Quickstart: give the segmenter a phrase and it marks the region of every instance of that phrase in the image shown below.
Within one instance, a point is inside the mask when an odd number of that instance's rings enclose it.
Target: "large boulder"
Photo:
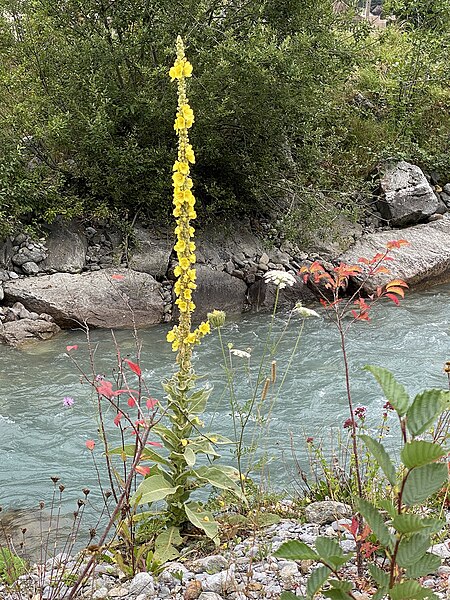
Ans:
[[[193,300],[196,305],[195,315],[194,316],[195,320],[205,319],[207,313],[215,309],[223,310],[227,313],[241,313],[246,302],[246,296],[247,286],[243,281],[230,275],[226,272],[215,270],[210,267],[203,265],[196,265],[197,281],[196,279],[197,287],[193,295]]]
[[[136,243],[136,247],[132,254],[129,265],[133,270],[149,274],[156,278],[161,279],[165,277],[168,269],[170,256],[174,245],[174,233],[168,230],[147,229],[140,225],[134,227],[134,235]]]
[[[43,319],[33,319],[25,318],[18,320],[0,323],[0,342],[15,347],[20,347],[30,342],[41,340],[48,340],[61,330],[56,323]]]
[[[50,272],[58,272],[77,273],[81,272],[85,264],[86,255],[88,244],[86,237],[80,226],[73,222],[69,224],[57,220],[51,226],[46,245],[48,254],[46,259],[40,265],[41,269]]]
[[[197,249],[196,253],[198,263],[208,264],[221,270],[224,269],[229,260],[239,255],[244,264],[250,259],[254,259],[264,253],[264,244],[251,231],[249,223],[234,223],[223,227],[210,227],[196,233],[196,241]]]
[[[132,328],[134,323],[140,328],[162,322],[164,306],[160,290],[161,286],[152,276],[126,269],[104,269],[100,271],[78,274],[58,273],[37,278],[9,281],[4,284],[5,300],[9,303],[19,301],[31,311],[50,314],[58,325],[64,328],[71,328],[82,322],[92,327],[119,328]]]
[[[386,249],[386,244],[391,241],[401,239],[407,240],[409,244],[398,249],[394,249],[390,255],[395,260],[385,263],[391,273],[377,275],[370,278],[364,285],[365,290],[370,293],[376,290],[377,286],[384,285],[390,280],[399,278],[404,280],[411,286],[423,286],[450,281],[450,215],[446,215],[442,218],[433,222],[399,230],[382,231],[367,235],[357,242],[353,247],[340,257],[340,261],[350,264],[356,264],[360,257],[370,258]]]
[[[422,171],[418,166],[403,161],[397,162],[392,161],[386,163],[381,170],[380,184],[381,194],[378,203],[378,208],[383,218],[388,219],[393,227],[405,227],[425,220],[437,211],[440,204],[438,199]]]

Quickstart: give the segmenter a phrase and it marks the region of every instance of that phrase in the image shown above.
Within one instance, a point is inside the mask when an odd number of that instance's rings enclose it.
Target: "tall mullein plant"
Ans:
[[[173,546],[175,538],[181,543],[180,533],[188,521],[218,543],[218,527],[212,514],[205,510],[200,503],[191,501],[190,496],[196,489],[209,485],[227,490],[242,498],[242,493],[237,483],[239,476],[237,469],[220,465],[199,465],[197,459],[199,454],[206,455],[211,461],[220,457],[215,448],[218,444],[231,442],[222,436],[202,432],[203,424],[200,417],[205,410],[211,389],[195,389],[196,376],[192,366],[193,347],[199,344],[203,337],[210,332],[210,321],[203,321],[195,330],[191,329],[191,319],[195,306],[191,296],[196,287],[194,228],[190,223],[196,218],[195,207],[195,198],[192,192],[193,183],[190,174],[190,168],[195,162],[195,155],[189,142],[188,131],[194,121],[193,111],[189,105],[186,90],[186,79],[192,75],[192,66],[185,56],[182,38],[177,38],[177,58],[169,73],[172,80],[178,82],[178,105],[174,128],[178,136],[178,155],[173,167],[174,207],[173,213],[176,219],[176,245],[178,264],[175,269],[176,282],[174,288],[179,315],[179,321],[166,336],[176,355],[178,369],[172,378],[163,384],[168,400],[166,415],[171,427],[158,423],[151,430],[158,435],[168,452],[167,458],[148,451],[143,456],[155,463],[131,500],[139,505],[148,504],[164,499],[168,505],[165,520],[169,531],[162,533],[156,547],[165,546],[167,534],[172,540],[170,557],[176,556]]]

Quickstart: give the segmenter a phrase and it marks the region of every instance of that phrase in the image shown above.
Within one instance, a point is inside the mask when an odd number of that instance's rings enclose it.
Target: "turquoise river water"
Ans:
[[[88,369],[87,345],[83,331],[69,331],[23,351],[0,347],[0,505],[4,508],[30,508],[51,496],[51,475],[59,475],[67,488],[66,496],[74,500],[85,485],[95,490],[97,478],[86,443],[86,439],[98,439],[94,400],[89,385],[81,385],[79,375],[66,354],[66,346],[78,344],[76,355],[83,367]],[[306,468],[305,437],[310,436],[327,442],[348,416],[341,356],[336,329],[327,319],[306,319],[301,340],[281,390],[270,396],[262,414],[271,413],[268,425],[259,430],[252,418],[249,423],[249,436],[253,427],[260,432],[259,453],[265,453],[270,460],[268,475],[273,486],[294,492],[300,484],[291,446],[302,466]],[[390,368],[412,393],[431,387],[446,387],[448,383],[442,366],[450,356],[450,285],[418,293],[410,293],[398,308],[388,301],[375,308],[371,323],[356,323],[348,335],[354,402],[368,407],[368,423],[374,426],[379,420],[384,400],[372,376],[360,368],[367,363]],[[210,430],[233,438],[232,412],[224,388],[224,374],[218,336],[214,333],[206,338],[194,355],[196,371],[203,376],[205,384],[214,386],[205,420]],[[164,338],[169,326],[158,326],[139,334],[142,341],[141,365],[146,382],[154,398],[163,398],[160,381],[172,374],[174,356]],[[224,343],[231,342],[236,349],[252,349],[251,367],[256,371],[267,334],[270,316],[259,314],[233,318],[223,329]],[[96,372],[110,378],[115,362],[115,352],[109,331],[92,331],[92,342],[95,352]],[[278,367],[277,384],[281,381],[301,325],[301,320],[293,316],[276,353]],[[234,363],[238,371],[235,382],[237,395],[243,402],[250,397],[244,359],[235,356]],[[134,343],[130,332],[120,330],[116,335],[123,355],[135,360]],[[285,327],[289,314],[279,312],[274,323],[274,335],[279,335]],[[233,465],[232,451],[226,448],[223,452],[225,461]],[[73,407],[65,407],[62,400],[68,395],[74,399]],[[94,452],[101,465],[101,451],[99,443]],[[105,420],[112,421],[114,415],[109,411]]]

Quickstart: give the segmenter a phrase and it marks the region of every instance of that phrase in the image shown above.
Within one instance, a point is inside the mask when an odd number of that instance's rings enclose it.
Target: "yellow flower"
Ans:
[[[189,172],[189,165],[186,163],[182,162],[178,162],[178,171],[184,175],[187,175]]]
[[[177,253],[180,252],[184,252],[184,251],[186,248],[186,243],[185,241],[180,239],[175,245],[174,248]]]
[[[197,215],[196,211],[191,208],[193,207],[190,207],[188,214],[189,219],[195,219]]]
[[[182,115],[185,118],[193,118],[194,114],[192,108],[187,104],[185,104],[180,107],[180,108]]]
[[[176,331],[177,330],[173,329],[172,330],[168,332],[166,338],[169,343],[173,342],[176,338]]]
[[[194,242],[190,242],[189,245],[189,251],[194,252],[196,250],[196,246]]]
[[[180,208],[178,205],[173,211],[173,217],[174,215],[177,219],[180,216],[181,212]]]
[[[189,269],[186,274],[190,281],[195,281],[196,279],[196,273],[195,269]]]
[[[174,269],[174,273],[175,277],[179,277],[181,275],[182,271],[181,267],[177,265]]]
[[[179,202],[182,202],[185,198],[185,191],[179,188],[176,188],[174,191],[174,199]],[[175,234],[178,235],[179,227],[179,225],[175,230]]]
[[[191,178],[187,177],[186,178],[184,182],[185,187],[189,190],[193,187],[193,183]]]
[[[176,339],[172,344],[172,351],[174,351],[174,352],[178,350],[180,343],[178,339]]]
[[[176,302],[178,305],[180,312],[184,313],[187,312],[188,312],[188,305],[186,301],[179,299]]]
[[[195,333],[189,333],[187,337],[185,339],[185,343],[193,345],[197,340]]]
[[[200,332],[204,335],[210,333],[210,326],[209,322],[202,322],[199,326],[198,328]]]
[[[186,146],[185,153],[186,158],[190,163],[194,164],[195,162],[195,155],[191,145],[189,144]]]
[[[193,312],[194,311],[196,306],[195,306],[194,302],[190,301],[188,304],[188,308],[189,312]]]
[[[186,61],[184,65],[183,71],[183,75],[186,77],[190,77],[192,74],[193,69],[192,64],[188,61]]]
[[[190,261],[193,265],[196,261],[196,256],[195,254],[191,254],[189,258]]]
[[[189,128],[193,125],[194,121],[194,117],[193,116],[191,117],[187,117],[183,119],[184,121],[184,127]]]
[[[189,289],[193,290],[197,289],[197,285],[196,284],[192,282],[188,282],[188,284],[187,284]]]
[[[183,128],[187,127],[186,122],[186,121],[182,116],[178,116],[175,121],[174,125],[174,129],[177,130],[183,129]]]
[[[188,269],[190,262],[188,258],[184,257],[182,257],[179,262],[181,268],[184,270]]]
[[[185,289],[183,292],[183,298],[187,300],[190,300],[192,296],[192,291],[189,289]]]
[[[169,76],[173,79],[177,79],[182,77],[184,72],[185,66],[181,63],[176,64],[170,68],[169,72]]]
[[[173,181],[175,186],[180,186],[184,184],[186,179],[185,176],[178,172],[175,172],[172,176]]]
[[[182,439],[181,440],[181,444],[184,448],[185,447],[188,445],[188,440],[184,438]]]
[[[203,519],[204,522],[209,522],[210,520],[208,516],[204,516]]]

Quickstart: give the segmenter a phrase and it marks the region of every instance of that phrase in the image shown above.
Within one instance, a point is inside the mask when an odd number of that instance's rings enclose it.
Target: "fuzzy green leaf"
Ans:
[[[163,531],[155,540],[154,560],[160,564],[173,560],[179,556],[179,552],[175,547],[180,545],[182,541],[178,528],[172,526]]]
[[[142,481],[133,495],[130,501],[132,505],[139,499],[139,505],[152,502],[163,499],[170,495],[175,494],[179,486],[172,487],[166,478],[158,474],[146,478]]]
[[[394,539],[387,527],[382,516],[376,508],[371,503],[361,498],[357,498],[356,504],[359,511],[365,519],[382,545],[388,548],[391,548]]]
[[[403,538],[399,543],[397,555],[397,561],[398,565],[404,568],[411,566],[421,558],[427,551],[430,545],[430,539],[429,535],[419,532],[410,535],[408,538]]]
[[[318,592],[329,576],[331,572],[330,568],[322,565],[312,571],[310,575],[307,583],[306,594],[308,598],[312,598]]]
[[[448,476],[448,469],[446,464],[440,463],[434,463],[415,468],[409,473],[403,491],[402,500],[405,505],[411,506],[422,502],[442,487],[447,480]]]
[[[442,562],[440,557],[434,554],[428,553],[421,558],[407,569],[406,572],[407,577],[414,579],[424,576],[436,573]]]
[[[332,589],[324,590],[323,589],[322,594],[325,598],[329,598],[331,600],[351,600],[352,596],[351,596],[346,592],[340,589],[330,588]]]
[[[412,580],[408,580],[395,585],[395,586],[389,590],[389,595],[392,600],[425,600],[430,597],[432,593],[431,591],[422,587],[417,581]]]
[[[205,411],[207,403],[212,391],[212,388],[206,388],[197,391],[190,395],[187,399],[187,409],[189,414],[194,415],[202,414]]]
[[[281,593],[280,600],[306,600],[306,597],[304,596],[298,596],[295,594],[289,591],[285,591]]]
[[[328,581],[333,588],[347,592],[348,592],[352,590],[352,584],[350,581],[333,579]]]
[[[193,450],[188,445],[185,449],[183,455],[187,465],[190,467],[194,466],[196,461],[196,456]]]
[[[447,454],[447,451],[439,444],[421,440],[414,440],[405,444],[401,453],[401,459],[404,465],[409,469],[432,463],[436,461]]]
[[[446,525],[445,519],[433,518],[424,518],[423,520],[424,526],[424,530],[427,534],[431,535],[435,533],[439,533]]]
[[[412,436],[418,436],[429,428],[442,411],[449,400],[450,396],[450,392],[445,390],[431,389],[418,394],[409,408],[406,414],[406,419],[407,427]]]
[[[214,541],[216,545],[219,545],[220,541],[218,534],[218,525],[211,512],[203,510],[202,506],[198,503],[194,502],[184,504],[186,515],[191,523],[196,527],[204,531],[207,536]]]
[[[389,574],[373,563],[368,563],[368,569],[371,576],[377,584],[379,588],[387,588],[389,584]]]
[[[402,416],[406,413],[410,405],[410,398],[403,385],[397,382],[393,374],[388,370],[384,368],[376,366],[367,365],[363,368],[372,373],[382,389],[386,398],[399,415]]]
[[[387,586],[377,590],[377,592],[372,596],[371,600],[383,600],[386,596],[388,589],[388,587]]]
[[[382,444],[368,435],[360,435],[360,437],[374,457],[380,467],[391,485],[396,486],[396,470],[387,452]]]
[[[393,502],[388,498],[383,498],[379,500],[380,509],[381,508],[387,512],[390,517],[393,518],[397,515],[397,510]]]
[[[319,556],[313,549],[303,542],[296,540],[291,540],[284,543],[275,551],[273,555],[278,558],[283,558],[289,560],[318,560]]]
[[[236,475],[234,481],[229,474],[229,470],[225,470],[218,466],[203,466],[196,470],[195,472],[198,477],[206,481],[217,488],[230,491],[242,500],[246,500],[240,487],[236,482],[239,474],[237,470],[235,471]]]

